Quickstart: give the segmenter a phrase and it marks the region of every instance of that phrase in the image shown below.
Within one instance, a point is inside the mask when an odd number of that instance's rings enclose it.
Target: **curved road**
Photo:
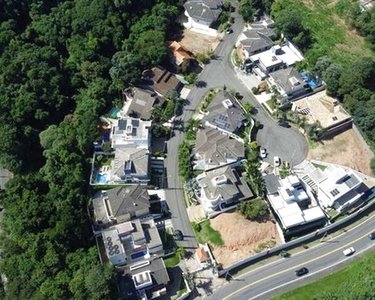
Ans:
[[[279,260],[249,272],[234,279],[215,291],[208,299],[221,299],[225,300],[246,299],[270,299],[271,297],[306,284],[315,280],[347,265],[362,253],[366,251],[375,249],[375,241],[368,238],[368,235],[375,230],[375,214],[359,225],[347,232],[335,238],[325,241],[318,245],[309,249],[294,255],[289,258]],[[298,278],[295,274],[295,270],[306,266],[309,270],[309,274]],[[349,247],[353,247],[357,250],[350,258],[343,255],[342,251]]]
[[[198,80],[207,82],[207,86],[203,88],[193,87],[187,98],[189,104],[184,107],[183,114],[179,118],[185,122],[191,118],[194,111],[201,102],[204,95],[208,92],[210,88],[223,87],[224,85],[229,89],[233,89],[239,92],[244,97],[242,102],[249,101],[258,111],[254,117],[264,126],[257,134],[257,140],[259,144],[267,149],[269,163],[276,154],[283,160],[289,161],[291,165],[295,165],[303,161],[307,155],[308,147],[307,141],[298,131],[293,128],[288,129],[278,126],[276,122],[266,113],[239,78],[233,68],[229,60],[231,52],[235,43],[243,28],[243,21],[236,11],[233,15],[235,18],[235,22],[232,26],[233,34],[226,34],[215,50],[216,59],[211,61],[203,70],[199,76]],[[167,196],[168,205],[172,214],[172,223],[175,229],[180,229],[186,238],[179,244],[188,250],[196,248],[197,244],[194,234],[189,222],[184,202],[182,187],[178,174],[178,146],[182,143],[184,134],[183,132],[175,131],[175,135],[167,142],[168,155],[165,164],[167,171]]]

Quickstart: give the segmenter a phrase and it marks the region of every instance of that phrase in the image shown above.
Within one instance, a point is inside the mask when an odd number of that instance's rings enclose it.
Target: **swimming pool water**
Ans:
[[[108,179],[107,181],[107,174],[98,174],[96,179],[97,183],[107,183]]]
[[[300,73],[303,79],[308,83],[310,87],[314,89],[315,88],[319,85],[318,84],[304,72],[302,72]]]

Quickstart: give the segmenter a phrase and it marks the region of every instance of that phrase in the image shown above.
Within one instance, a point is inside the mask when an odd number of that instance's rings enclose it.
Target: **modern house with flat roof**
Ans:
[[[134,118],[139,118],[142,120],[149,120],[152,116],[152,111],[155,106],[162,106],[166,100],[162,97],[158,96],[155,92],[139,88],[131,88],[125,92],[126,100],[129,104],[125,106],[127,110],[123,112],[127,115]]]
[[[149,214],[150,202],[150,197],[146,189],[140,185],[131,185],[133,186],[120,187],[98,192],[93,196],[93,204],[95,220],[95,225],[101,228],[105,228],[111,225],[129,221],[133,218],[141,217]]]
[[[253,69],[253,73],[261,80],[265,79],[269,73],[273,72],[285,67],[289,67],[293,66],[298,62],[303,60],[304,58],[297,48],[291,43],[287,41],[287,42],[282,45],[276,45],[266,51],[261,52],[251,56],[250,57],[251,62],[256,66]]]
[[[241,177],[239,175],[235,169],[230,166],[224,166],[219,168],[207,171],[197,176],[196,180],[200,189],[195,193],[205,211],[208,216],[224,210],[230,207],[234,207],[241,201],[253,198],[254,195],[245,180]]]
[[[215,23],[219,17],[222,11],[222,6],[223,4],[221,0],[189,0],[184,3],[185,15],[188,19],[184,25],[186,28],[194,30],[201,33],[213,36],[217,36],[217,30],[210,27]]]
[[[215,129],[209,128],[205,128],[198,131],[194,150],[194,169],[201,170],[209,170],[220,166],[237,162],[244,158],[245,155],[244,144],[238,140],[230,138],[229,136]]]
[[[302,179],[306,187],[311,189],[315,193],[322,208],[326,209],[333,208],[341,212],[349,208],[357,202],[368,188],[363,185],[363,180],[352,170],[345,169],[342,167],[332,165],[323,170],[317,168],[313,171],[303,176]]]
[[[316,226],[320,226],[325,223],[326,217],[323,211],[316,202],[314,198],[310,198],[299,179],[296,175],[290,175],[283,179],[276,178],[277,181],[276,186],[269,184],[267,179],[266,182],[268,192],[267,196],[273,210],[276,214],[281,225],[284,230],[295,231],[299,231]]]
[[[295,68],[291,67],[286,67],[288,68],[283,68],[269,74],[267,81],[270,86],[276,86],[276,87],[283,99],[277,101],[282,104],[293,99],[294,98],[299,97],[305,94],[309,91],[309,86],[304,80],[299,72]]]
[[[245,120],[245,116],[243,111],[238,105],[232,95],[225,91],[219,91],[215,96],[207,108],[208,113],[203,117],[202,122],[204,122],[205,126],[213,128],[218,130],[238,140],[242,141],[242,139],[236,134],[240,128],[244,125]]]

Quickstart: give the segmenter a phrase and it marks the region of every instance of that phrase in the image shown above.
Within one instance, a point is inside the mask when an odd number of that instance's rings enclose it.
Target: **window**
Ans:
[[[340,192],[339,193],[338,189],[335,188],[335,189],[330,192],[333,197],[337,196]]]

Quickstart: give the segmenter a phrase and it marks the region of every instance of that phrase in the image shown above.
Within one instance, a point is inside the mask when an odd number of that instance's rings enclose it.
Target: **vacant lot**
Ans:
[[[199,231],[195,231],[198,241],[203,244],[205,243],[209,243],[214,246],[221,246],[225,245],[221,237],[220,233],[212,228],[209,220],[208,220],[201,223],[200,224],[200,229]]]
[[[213,252],[215,259],[225,267],[242,260],[254,254],[262,248],[268,248],[265,246],[278,245],[282,243],[277,232],[276,225],[269,221],[260,223],[256,222],[250,222],[234,211],[233,213],[223,213],[211,220],[211,227],[219,232],[224,242],[224,246],[221,247],[213,246]]]
[[[219,43],[219,38],[217,37],[213,37],[198,33],[192,31],[187,29],[183,30],[182,40],[178,42],[185,48],[195,54],[200,53],[206,53],[210,51],[214,51]]]
[[[361,172],[368,175],[371,175],[370,163],[372,156],[371,151],[366,148],[364,144],[359,138],[352,128],[336,136],[330,140],[325,140],[316,149],[310,149],[307,159],[314,159],[326,162],[340,164]]]

